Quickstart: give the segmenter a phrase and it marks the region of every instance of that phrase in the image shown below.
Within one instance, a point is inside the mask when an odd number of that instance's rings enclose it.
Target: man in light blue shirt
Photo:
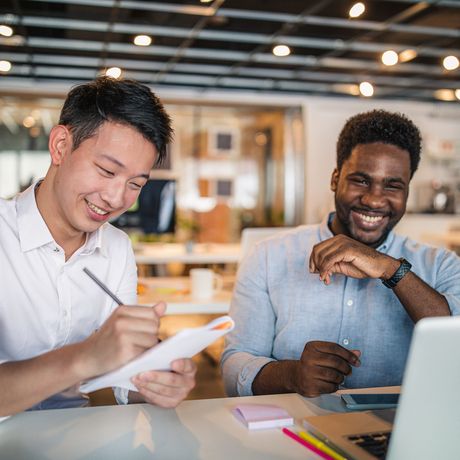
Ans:
[[[331,188],[335,195],[336,212],[331,214],[319,225],[300,227],[257,244],[240,267],[231,308],[236,327],[228,337],[222,361],[225,386],[229,395],[242,395],[296,392],[310,397],[336,391],[339,386],[360,387],[398,385],[401,381],[414,325],[419,319],[429,316],[455,315],[460,313],[460,258],[450,251],[429,247],[397,235],[391,231],[404,214],[411,179],[418,166],[421,142],[419,131],[413,123],[402,115],[381,111],[373,111],[355,116],[348,120],[340,135],[337,147],[337,166],[332,175]]]

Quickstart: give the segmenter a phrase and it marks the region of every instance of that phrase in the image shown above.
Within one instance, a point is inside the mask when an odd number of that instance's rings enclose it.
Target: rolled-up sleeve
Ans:
[[[252,382],[263,366],[272,361],[272,350],[275,331],[276,316],[269,296],[267,284],[267,258],[266,247],[265,243],[259,243],[245,259],[239,269],[230,309],[230,316],[235,320],[235,329],[227,335],[225,348],[222,358],[222,370],[225,388],[228,396],[245,396],[252,395]]]
[[[438,266],[436,283],[434,288],[446,298],[452,315],[460,315],[460,257],[449,251],[443,251],[439,267]]]

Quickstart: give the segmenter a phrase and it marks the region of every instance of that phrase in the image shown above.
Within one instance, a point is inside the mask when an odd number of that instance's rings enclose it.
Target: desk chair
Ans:
[[[248,254],[253,245],[257,242],[267,238],[278,233],[282,231],[287,231],[293,227],[267,227],[263,228],[247,228],[242,230],[241,244],[240,263],[247,254]]]

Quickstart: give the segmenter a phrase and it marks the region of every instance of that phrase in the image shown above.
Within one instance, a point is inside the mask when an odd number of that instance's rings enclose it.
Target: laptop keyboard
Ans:
[[[391,434],[391,432],[380,432],[378,433],[372,433],[368,434],[358,435],[349,436],[347,439],[351,442],[367,451],[370,454],[379,459],[385,459]]]

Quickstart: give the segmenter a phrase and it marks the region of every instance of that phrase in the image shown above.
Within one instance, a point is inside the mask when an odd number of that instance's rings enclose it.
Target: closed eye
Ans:
[[[350,180],[352,181],[352,182],[359,185],[368,185],[369,183],[369,181],[367,179],[363,178],[354,178]]]
[[[99,170],[103,176],[104,175],[106,177],[113,177],[114,175],[114,173],[113,172],[106,169],[98,165],[96,165]]]

